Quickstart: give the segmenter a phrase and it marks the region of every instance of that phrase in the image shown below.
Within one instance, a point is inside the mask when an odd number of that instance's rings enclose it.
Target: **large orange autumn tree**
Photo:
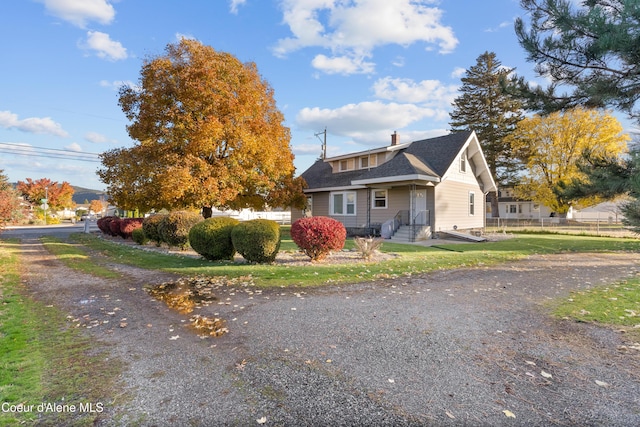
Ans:
[[[284,116],[277,108],[273,89],[260,75],[254,63],[243,63],[231,54],[217,51],[194,40],[183,39],[178,43],[167,45],[165,54],[144,61],[138,87],[124,86],[119,91],[119,104],[131,123],[126,129],[135,142],[134,147],[115,149],[102,154],[102,167],[98,172],[113,202],[125,209],[172,209],[202,207],[236,208],[252,207],[260,210],[267,202],[271,206],[297,205],[305,199],[301,196],[302,182],[294,177],[293,155],[290,148],[290,130],[283,124]]]

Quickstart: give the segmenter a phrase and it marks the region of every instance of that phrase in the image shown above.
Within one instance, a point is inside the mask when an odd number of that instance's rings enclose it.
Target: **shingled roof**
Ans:
[[[302,174],[308,185],[308,190],[332,188],[352,187],[360,182],[372,180],[379,181],[389,177],[389,182],[393,182],[393,178],[416,175],[426,177],[430,180],[437,181],[445,174],[460,152],[471,135],[471,132],[457,132],[445,136],[415,141],[398,150],[393,158],[378,166],[370,168],[336,173],[332,173],[332,169],[329,163],[330,159],[316,161],[313,165]]]

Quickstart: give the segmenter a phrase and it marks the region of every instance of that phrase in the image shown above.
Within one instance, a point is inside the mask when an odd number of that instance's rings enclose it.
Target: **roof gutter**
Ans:
[[[428,181],[437,183],[441,181],[439,177],[435,176],[426,175],[418,174],[412,174],[408,175],[404,175],[388,177],[373,178],[369,179],[356,180],[352,181],[352,185],[367,185],[399,182],[410,181]]]

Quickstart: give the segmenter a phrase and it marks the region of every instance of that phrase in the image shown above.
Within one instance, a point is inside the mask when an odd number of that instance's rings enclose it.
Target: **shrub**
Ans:
[[[158,226],[163,219],[167,214],[156,214],[145,218],[143,221],[142,227],[146,237],[150,240],[154,241],[159,245],[162,241],[161,237],[158,230]]]
[[[291,235],[292,239],[301,250],[314,261],[321,260],[327,256],[333,250],[341,250],[344,246],[346,235],[346,229],[342,223],[334,219],[327,217],[318,216],[314,217],[302,218],[293,223],[291,227]]]
[[[269,263],[274,261],[280,248],[280,227],[275,221],[264,219],[256,219],[250,221],[242,222],[233,228],[231,235],[233,246],[237,252],[241,254],[247,261],[258,263]]]
[[[142,227],[138,228],[137,228],[132,231],[132,237],[133,241],[140,245],[145,245],[147,244],[149,240],[146,236],[144,231]]]
[[[235,253],[231,238],[231,234],[234,227],[239,224],[238,220],[228,217],[213,217],[205,220],[192,227],[189,233],[189,242],[193,250],[205,258],[211,260],[217,260],[232,259]]]
[[[119,232],[120,236],[124,238],[124,239],[128,239],[132,237],[132,233],[134,230],[142,228],[143,218],[125,218],[120,220],[120,228]]]
[[[117,217],[114,217],[109,223],[109,230],[110,230],[109,234],[113,236],[119,236],[120,234],[120,225],[121,219]]]
[[[189,231],[193,226],[202,221],[202,217],[199,213],[187,211],[176,211],[168,214],[162,219],[158,225],[158,234],[160,235],[161,241],[166,243],[172,247],[180,247],[181,249],[185,249],[189,241]]]
[[[104,234],[111,235],[110,222],[116,218],[118,217],[112,216],[105,216],[97,220],[97,225],[100,231]]]
[[[364,259],[370,260],[376,251],[379,250],[382,245],[382,239],[377,239],[373,237],[354,237],[354,245]]]

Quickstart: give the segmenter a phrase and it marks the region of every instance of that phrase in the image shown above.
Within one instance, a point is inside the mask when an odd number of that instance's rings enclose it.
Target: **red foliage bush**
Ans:
[[[290,231],[292,239],[301,250],[314,261],[320,260],[326,257],[332,250],[339,250],[343,248],[346,240],[346,229],[342,223],[334,219],[328,217],[316,216],[317,217],[301,218],[293,223]]]
[[[132,234],[135,229],[142,228],[144,218],[123,218],[119,223],[120,228],[119,231],[119,235],[125,239],[132,238]]]
[[[105,216],[97,220],[97,225],[100,231],[104,234],[109,234],[111,233],[109,225],[109,223],[116,217],[112,216]]]
[[[113,236],[119,236],[120,234],[120,227],[121,219],[118,217],[113,217],[113,218],[109,223],[109,227],[110,231],[109,234]]]

